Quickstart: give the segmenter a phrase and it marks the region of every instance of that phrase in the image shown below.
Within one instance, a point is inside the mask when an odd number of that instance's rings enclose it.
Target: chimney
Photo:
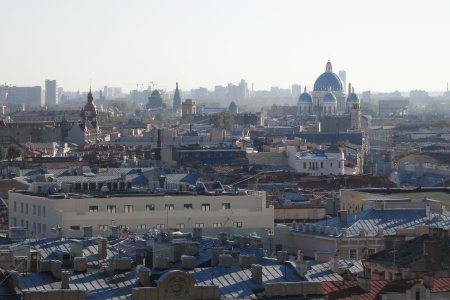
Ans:
[[[425,209],[426,215],[426,217],[429,219],[427,220],[431,220],[432,216],[430,206],[431,205],[427,204]]]
[[[69,285],[70,275],[71,277],[71,272],[69,271],[62,271],[61,274],[61,288],[64,289],[70,289]]]
[[[105,238],[101,238],[97,240],[98,246],[98,252],[100,259],[106,259],[107,257],[107,248],[108,248],[107,244],[107,240]]]
[[[195,268],[195,257],[193,256],[186,255],[182,255],[181,258],[181,262],[182,268],[187,270],[191,270]]]
[[[262,278],[263,272],[262,265],[256,264],[252,264],[251,267],[251,277],[254,282],[258,284],[261,284],[262,282]]]
[[[232,255],[228,254],[220,254],[219,257],[219,267],[225,268],[229,268],[232,267],[233,263],[233,259]]]
[[[74,239],[70,241],[70,253],[72,257],[82,257],[83,255],[83,242],[80,240],[76,240]]]
[[[223,247],[212,247],[211,250],[211,266],[216,266],[219,262],[219,255],[223,253],[224,250]]]
[[[348,84],[348,94],[352,93],[352,89],[350,81]]]
[[[87,270],[87,258],[85,257],[75,257],[74,260],[74,272],[86,272]]]

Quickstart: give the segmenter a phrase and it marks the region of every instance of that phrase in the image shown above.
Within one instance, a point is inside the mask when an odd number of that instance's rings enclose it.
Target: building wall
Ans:
[[[40,224],[41,234],[49,234],[49,229],[59,225],[66,229],[75,229],[93,225],[94,233],[100,233],[108,230],[109,225],[123,225],[134,231],[146,231],[151,228],[165,227],[172,228],[180,227],[185,228],[202,227],[206,228],[223,227],[229,227],[246,229],[253,228],[272,228],[274,220],[274,207],[265,208],[265,194],[234,196],[165,196],[151,197],[147,196],[131,197],[53,199],[18,193],[10,192],[10,225],[15,226],[22,226],[22,221],[28,221],[29,233],[34,232],[34,223]],[[115,205],[117,211],[113,213],[107,211],[107,205]],[[33,206],[40,206],[41,215],[33,214]],[[21,211],[21,204],[28,205],[28,214]],[[125,205],[132,205],[132,212],[125,212]],[[210,211],[202,210],[202,204],[209,204]],[[192,210],[186,210],[183,204],[192,204]],[[166,205],[174,205],[174,210],[166,210]],[[230,209],[223,209],[223,203],[229,203]],[[154,210],[147,211],[147,205],[154,205]],[[93,206],[97,206],[98,210],[94,212],[88,210]],[[45,206],[45,218],[42,214]],[[42,231],[45,223],[46,232]],[[35,225],[38,232],[39,225]]]

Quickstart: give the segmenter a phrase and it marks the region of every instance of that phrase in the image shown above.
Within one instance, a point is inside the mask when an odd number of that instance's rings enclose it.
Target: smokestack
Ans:
[[[350,94],[352,91],[351,84],[349,81],[348,86],[348,93]]]

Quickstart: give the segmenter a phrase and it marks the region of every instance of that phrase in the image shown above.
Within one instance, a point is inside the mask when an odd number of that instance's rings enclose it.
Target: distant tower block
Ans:
[[[345,93],[345,87],[347,82],[346,79],[346,71],[344,70],[340,70],[338,74],[339,77],[343,83],[344,91]],[[348,90],[347,93],[350,93],[351,91],[352,90]]]

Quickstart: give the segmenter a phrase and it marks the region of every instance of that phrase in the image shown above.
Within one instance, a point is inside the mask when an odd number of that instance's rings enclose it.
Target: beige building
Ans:
[[[425,208],[428,204],[432,211],[445,214],[450,208],[450,188],[443,188],[397,189],[382,189],[378,188],[356,189],[340,189],[340,209],[349,211],[347,213],[355,213],[374,207],[380,207],[381,204],[384,208]]]
[[[196,102],[191,99],[186,99],[182,104],[182,116],[193,115],[197,114],[196,113]]]
[[[111,224],[137,232],[144,232],[152,228],[175,228],[182,229],[203,228],[204,234],[214,234],[220,231],[227,231],[233,233],[256,232],[262,234],[268,229],[273,228],[274,218],[274,210],[272,206],[266,208],[266,200],[265,193],[249,191],[238,195],[217,195],[213,196],[185,194],[181,195],[136,195],[101,197],[76,194],[58,194],[46,195],[21,191],[10,191],[9,219],[11,227],[24,227],[28,229],[27,233],[42,236],[51,236],[51,229],[60,226],[71,236],[82,235],[83,226],[92,226],[95,234],[109,235]],[[51,183],[34,183],[42,187],[38,190],[45,191],[51,188]],[[29,190],[34,189],[32,184]]]

